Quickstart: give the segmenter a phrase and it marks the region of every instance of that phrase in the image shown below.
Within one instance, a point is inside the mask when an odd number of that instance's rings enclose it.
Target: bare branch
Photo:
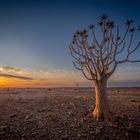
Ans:
[[[127,62],[136,63],[136,62],[140,62],[140,60],[127,60]]]
[[[134,53],[140,46],[140,41],[137,46],[131,51],[130,50],[130,54]]]
[[[82,70],[82,69],[78,67],[75,63],[74,61],[73,63],[74,67],[78,70]]]
[[[85,73],[83,69],[82,68],[82,72],[85,78],[89,80],[95,80],[93,79],[88,77]]]
[[[71,56],[73,57],[75,61],[73,63],[74,67],[82,72],[84,76],[85,77],[89,80],[100,80],[105,77],[108,78],[111,76],[116,69],[118,64],[123,64],[121,63],[129,62],[133,63],[136,62],[140,62],[140,60],[131,60],[130,57],[140,46],[140,40],[136,46],[136,47],[132,48],[134,42],[133,40],[135,32],[135,28],[131,28],[132,20],[128,20],[126,23],[126,29],[121,38],[121,34],[120,29],[118,25],[114,24],[114,21],[106,19],[106,16],[103,16],[99,21],[98,23],[99,27],[99,31],[97,28],[95,32],[95,25],[91,25],[88,30],[78,31],[74,34],[72,43],[69,47]],[[97,34],[98,30],[101,34],[101,39],[97,39]],[[124,58],[120,57],[121,53],[125,52],[126,50],[126,54]],[[129,37],[130,34],[130,39]]]

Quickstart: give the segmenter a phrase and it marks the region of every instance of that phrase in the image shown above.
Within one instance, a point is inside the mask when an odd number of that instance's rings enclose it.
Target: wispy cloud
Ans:
[[[21,74],[27,74],[27,71],[23,70],[24,69],[19,69],[9,66],[1,66],[0,68],[0,72],[12,73]]]
[[[14,78],[24,80],[33,80],[33,78],[22,76],[13,75],[7,74],[0,74],[0,77],[9,78]]]
[[[1,66],[0,69],[0,77],[7,78],[14,78],[24,80],[33,80],[33,78],[31,78],[28,74],[27,76],[28,72],[22,69],[18,69],[10,66]]]
[[[33,84],[36,86],[41,85],[45,86],[50,85],[62,85],[60,86],[67,85],[75,85],[75,84],[80,82],[84,80],[85,81],[84,77],[80,74],[80,72],[73,70],[62,69],[52,70],[36,70],[28,68],[24,69],[15,68],[10,66],[1,66],[0,69],[0,77],[11,78],[13,78],[25,80],[32,80]]]

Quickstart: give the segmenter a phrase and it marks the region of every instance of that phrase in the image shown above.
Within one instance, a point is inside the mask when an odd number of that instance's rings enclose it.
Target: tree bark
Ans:
[[[107,88],[107,82],[106,80],[102,80],[100,81],[94,81],[95,93],[96,102],[95,103],[95,108],[92,114],[94,118],[98,121],[109,121],[110,119],[110,111],[108,101],[106,90]]]

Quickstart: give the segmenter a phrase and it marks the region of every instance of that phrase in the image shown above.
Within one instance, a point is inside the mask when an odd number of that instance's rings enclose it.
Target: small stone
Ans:
[[[88,135],[84,134],[81,134],[81,137],[86,137]]]
[[[134,99],[132,99],[131,102],[136,102],[136,100]]]
[[[129,135],[129,133],[127,132],[125,134],[127,138]]]
[[[72,128],[76,125],[73,123],[71,123],[70,126]]]
[[[77,137],[80,138],[81,136],[81,134],[77,134]]]
[[[102,123],[101,125],[97,127],[95,132],[96,134],[96,135],[100,133],[104,126],[103,125]]]
[[[21,137],[21,140],[25,140],[25,138],[23,137]]]
[[[64,135],[62,138],[62,140],[68,140],[68,135]]]
[[[31,118],[27,120],[28,122],[32,123],[36,123],[37,121],[37,119],[33,118]]]
[[[25,120],[28,120],[29,118],[29,116],[27,116],[26,115]]]
[[[41,121],[38,122],[38,127],[41,128],[44,126],[43,122]]]
[[[54,112],[50,111],[47,113],[47,116],[48,120],[53,121],[57,120],[57,116]]]
[[[38,111],[39,112],[44,112],[48,109],[47,108],[43,108]]]
[[[3,135],[7,132],[4,131],[0,131],[0,135]]]
[[[51,109],[47,109],[48,112],[53,110]]]
[[[32,135],[36,135],[36,132],[32,132]]]
[[[94,131],[92,131],[88,132],[92,135],[95,134]]]
[[[71,116],[73,116],[73,112],[72,111],[68,111],[68,115]]]
[[[34,114],[30,114],[30,115],[25,117],[25,121],[26,120],[30,119],[33,115]]]
[[[100,133],[100,129],[98,128],[96,128],[96,132],[95,130],[96,135]]]
[[[69,104],[70,106],[74,106],[74,103],[70,102]]]
[[[16,114],[12,114],[11,116],[10,114],[10,118],[16,117]]]
[[[25,134],[24,133],[20,136],[25,137]]]
[[[64,131],[60,130],[59,133],[62,133]]]
[[[1,126],[0,129],[0,135],[4,135],[6,132],[10,130],[10,128],[6,126]]]
[[[1,126],[0,129],[0,131],[4,131],[9,130],[9,127],[5,126]]]

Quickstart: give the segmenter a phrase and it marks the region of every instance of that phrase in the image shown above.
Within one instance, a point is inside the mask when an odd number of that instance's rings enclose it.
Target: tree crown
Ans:
[[[105,14],[103,14],[100,18],[97,24],[98,25],[91,24],[86,30],[80,31],[76,31],[74,35],[73,34],[73,39],[71,44],[69,48],[70,48],[70,51],[71,55],[74,59],[73,63],[76,69],[82,71],[83,75],[89,80],[101,80],[104,78],[108,79],[113,73],[118,65],[123,63],[130,62],[140,62],[140,60],[132,60],[131,55],[138,49],[140,45],[140,41],[139,40],[134,42],[133,40],[135,39],[135,35],[139,30],[140,32],[140,27],[137,27],[137,28],[133,26],[133,20],[127,20],[125,23],[125,29],[123,33],[119,26]],[[99,38],[96,37],[99,36]]]

